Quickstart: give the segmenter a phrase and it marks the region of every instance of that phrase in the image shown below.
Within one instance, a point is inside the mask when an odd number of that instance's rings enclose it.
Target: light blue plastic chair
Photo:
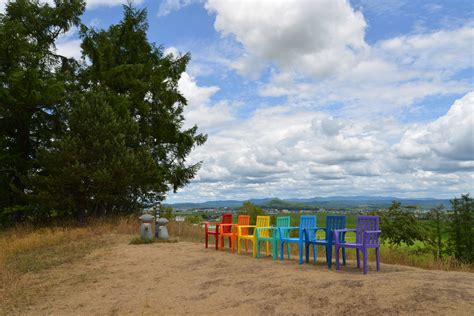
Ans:
[[[306,240],[315,240],[316,223],[316,219],[317,219],[315,215],[300,216],[300,222],[299,227],[279,227],[280,235],[280,242],[279,240],[280,248],[280,260],[283,260],[284,244],[296,243],[299,248],[299,263],[302,264],[303,262],[303,248],[305,245]],[[298,230],[298,237],[296,238],[288,237],[290,236],[289,232],[292,230]],[[317,248],[313,247],[314,257],[316,257],[316,249]],[[307,232],[305,235],[305,228]],[[290,258],[289,253],[288,254],[288,258]]]

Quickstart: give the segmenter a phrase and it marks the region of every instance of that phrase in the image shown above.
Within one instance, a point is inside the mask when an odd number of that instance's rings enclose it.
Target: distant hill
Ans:
[[[448,199],[421,198],[417,199],[407,199],[394,197],[372,196],[336,196],[332,197],[320,197],[296,199],[262,198],[264,199],[250,199],[249,201],[254,204],[265,208],[282,209],[305,209],[314,208],[337,209],[376,209],[389,207],[394,200],[401,202],[404,205],[413,205],[423,209],[429,209],[441,204],[445,206],[446,210],[450,208],[450,203]],[[208,201],[200,203],[177,203],[169,205],[176,209],[195,209],[218,208],[239,208],[246,201],[230,200],[218,200],[216,201]]]

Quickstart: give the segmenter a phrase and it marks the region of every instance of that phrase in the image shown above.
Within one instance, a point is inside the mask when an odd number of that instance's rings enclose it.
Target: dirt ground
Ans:
[[[18,310],[18,314],[43,315],[117,315],[136,314],[153,315],[188,314],[322,314],[419,314],[474,315],[474,274],[457,272],[428,271],[409,267],[382,264],[380,272],[376,272],[372,262],[368,275],[364,275],[350,262],[338,272],[326,270],[325,263],[299,265],[296,260],[273,261],[270,257],[256,260],[249,255],[237,255],[227,251],[216,251],[211,248],[207,249],[201,244],[185,242],[128,245],[129,237],[119,236],[112,246],[96,250],[81,260],[27,276],[31,287],[43,289]]]

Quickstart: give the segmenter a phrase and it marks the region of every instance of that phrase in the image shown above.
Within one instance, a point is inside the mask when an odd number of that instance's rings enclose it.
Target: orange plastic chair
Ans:
[[[249,225],[250,221],[250,216],[248,215],[239,215],[238,218],[237,224],[222,224],[219,226],[223,227],[227,226],[231,226],[232,228],[230,232],[225,232],[220,235],[221,241],[220,248],[222,249],[224,246],[224,237],[228,237],[229,239],[229,246],[234,253],[236,241],[238,234],[238,227],[241,226],[245,226]],[[246,235],[248,234],[248,228],[245,228],[241,230],[243,234]],[[246,252],[248,249],[248,240],[246,240]]]
[[[240,254],[241,240],[248,242],[248,240],[252,241],[253,251],[253,257],[256,257],[257,249],[257,242],[256,238],[257,236],[256,232],[256,228],[266,227],[270,227],[270,216],[257,216],[256,225],[246,225],[238,226],[237,246],[238,254]],[[248,228],[254,228],[252,234],[246,233],[248,234],[244,234],[244,229],[248,230]],[[266,252],[269,253],[269,243],[267,242]],[[269,234],[268,230],[266,234]]]

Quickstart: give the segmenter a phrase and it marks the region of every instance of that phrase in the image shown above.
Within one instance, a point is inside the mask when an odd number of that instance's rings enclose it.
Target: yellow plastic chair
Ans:
[[[256,225],[248,225],[238,226],[238,231],[237,246],[238,254],[242,253],[241,252],[241,240],[252,241],[253,251],[253,257],[256,257],[257,251],[256,228],[269,227],[270,225],[270,216],[257,216]],[[270,231],[268,230],[264,230],[260,232],[261,236],[269,237]],[[244,234],[244,230],[249,228],[253,228],[252,234]],[[267,241],[266,246],[266,252],[268,256],[269,250],[269,244]]]

